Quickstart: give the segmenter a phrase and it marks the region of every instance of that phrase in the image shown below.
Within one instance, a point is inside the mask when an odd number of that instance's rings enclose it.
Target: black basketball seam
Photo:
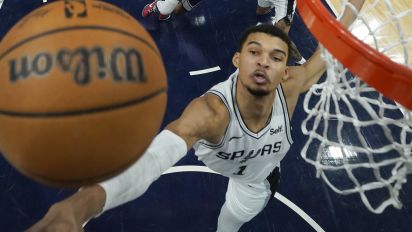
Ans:
[[[1,60],[7,55],[15,49],[33,40],[41,38],[50,35],[58,33],[73,30],[71,31],[80,30],[97,30],[110,31],[116,33],[122,34],[133,38],[142,42],[145,44],[152,50],[161,58],[161,56],[157,49],[144,39],[140,37],[129,32],[114,28],[101,26],[74,26],[72,27],[60,28],[40,33],[27,38],[19,42],[12,46],[8,49],[2,54],[0,56],[0,60]]]
[[[167,91],[165,87],[155,91],[149,94],[139,98],[135,99],[122,103],[114,105],[104,106],[96,108],[91,109],[81,110],[62,112],[44,112],[40,113],[24,112],[20,112],[6,111],[0,110],[0,115],[12,116],[17,117],[31,117],[35,118],[54,117],[77,116],[81,115],[97,113],[114,110],[131,106],[136,105],[155,97]]]

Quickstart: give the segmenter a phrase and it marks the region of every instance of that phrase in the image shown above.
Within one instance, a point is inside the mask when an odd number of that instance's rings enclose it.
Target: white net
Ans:
[[[302,157],[308,162],[316,167],[318,177],[322,178],[335,192],[342,194],[349,194],[358,193],[366,207],[374,213],[382,213],[389,205],[398,208],[402,206],[399,193],[403,186],[407,181],[407,175],[412,172],[412,112],[384,96],[355,76],[330,54],[327,50],[323,48],[323,56],[327,64],[327,75],[326,80],[313,86],[306,95],[304,101],[304,108],[308,115],[302,124],[302,132],[309,137],[301,153]],[[412,50],[412,9],[406,1],[375,0],[366,1],[355,22],[349,29],[355,36],[395,61],[412,67],[409,55]],[[341,0],[340,8],[344,9],[347,4],[347,0]],[[381,14],[371,17],[377,10]]]

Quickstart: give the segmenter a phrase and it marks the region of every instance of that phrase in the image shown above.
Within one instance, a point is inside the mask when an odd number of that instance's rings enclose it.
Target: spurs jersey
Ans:
[[[276,95],[269,121],[265,127],[257,133],[250,131],[244,123],[236,102],[236,93],[237,71],[229,77],[229,79],[214,86],[207,93],[215,94],[225,103],[230,115],[230,121],[223,138],[218,144],[213,144],[205,140],[200,140],[194,145],[195,153],[199,159],[211,169],[225,176],[249,183],[259,183],[266,179],[266,178],[275,167],[280,165],[280,161],[282,160],[289,149],[292,142],[289,117],[285,98],[280,84],[276,90]]]

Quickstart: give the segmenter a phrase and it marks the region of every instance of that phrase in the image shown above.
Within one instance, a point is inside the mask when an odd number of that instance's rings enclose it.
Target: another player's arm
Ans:
[[[188,105],[180,118],[170,124],[156,137],[143,156],[135,163],[125,171],[109,180],[99,184],[85,187],[80,191],[68,198],[53,205],[41,220],[28,230],[28,232],[39,232],[52,231],[67,232],[82,231],[83,224],[103,211],[125,203],[142,195],[151,184],[155,180],[167,169],[172,166],[182,157],[186,154],[188,148],[192,147],[194,143],[200,139],[206,139],[212,142],[216,142],[222,137],[228,122],[228,113],[223,103],[215,96],[207,93],[205,96],[195,99]]]

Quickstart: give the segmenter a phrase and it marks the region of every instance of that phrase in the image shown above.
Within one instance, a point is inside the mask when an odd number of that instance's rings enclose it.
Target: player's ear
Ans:
[[[284,81],[288,80],[290,76],[288,75],[290,75],[289,72],[289,67],[286,67],[285,70],[284,77],[281,79]]]
[[[233,57],[232,60],[233,65],[237,68],[240,68],[238,67],[239,65],[240,53],[238,52],[236,52]]]

